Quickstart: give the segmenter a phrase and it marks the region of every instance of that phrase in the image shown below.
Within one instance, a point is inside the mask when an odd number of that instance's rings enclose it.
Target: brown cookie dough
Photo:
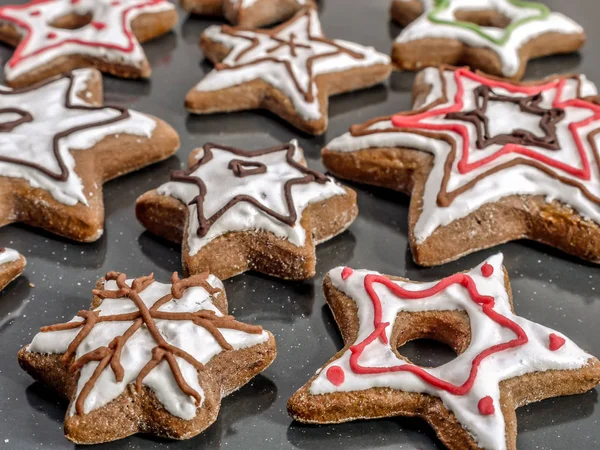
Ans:
[[[78,68],[92,67],[107,73],[124,78],[150,78],[151,69],[140,44],[167,33],[175,26],[178,18],[175,7],[166,0],[43,0],[36,0],[22,5],[9,5],[0,7],[0,41],[16,47],[14,54],[5,67],[6,83],[15,87],[27,86]]]
[[[389,58],[372,48],[345,41],[327,39],[322,31],[317,12],[313,7],[307,7],[288,21],[270,30],[253,30],[223,26],[211,26],[202,34],[201,45],[207,58],[215,65],[215,69],[189,91],[186,97],[186,109],[195,114],[204,114],[259,109],[267,109],[305,132],[318,135],[324,133],[328,124],[328,102],[330,96],[373,86],[387,79],[391,70]]]
[[[393,19],[406,27],[395,40],[391,59],[400,70],[418,70],[425,67],[445,64],[456,65],[464,64],[491,74],[517,80],[522,79],[528,60],[544,56],[577,51],[585,43],[585,33],[579,25],[564,15],[550,11],[548,7],[541,3],[510,0],[458,0],[434,2],[430,0],[393,0],[390,11]]]
[[[420,417],[429,423],[445,446],[454,450],[493,448],[516,449],[517,428],[515,408],[547,398],[587,392],[600,382],[600,362],[561,334],[515,314],[508,277],[502,265],[502,255],[496,255],[471,271],[453,275],[437,282],[419,283],[366,270],[354,270],[347,267],[333,269],[324,280],[325,295],[345,342],[344,348],[328,361],[288,402],[288,411],[294,419],[304,423],[323,424],[397,416]],[[420,367],[402,355],[402,345],[416,339],[432,339],[445,343],[457,353],[457,358],[438,367]]]
[[[21,275],[25,268],[27,263],[25,257],[20,254],[15,250],[7,248],[0,248],[0,292],[10,283],[19,276]]]
[[[325,176],[306,167],[302,150],[294,140],[292,143],[255,151],[246,151],[224,146],[209,144],[191,153],[188,171],[177,171],[172,174],[170,182],[141,196],[136,203],[136,217],[149,231],[168,240],[182,243],[183,267],[187,275],[209,270],[223,280],[251,269],[281,278],[301,280],[314,277],[316,263],[315,246],[341,233],[349,227],[357,215],[356,194]]]
[[[596,87],[583,76],[556,76],[541,81],[519,84],[484,76],[465,69],[428,68],[417,76],[414,88],[415,105],[413,111],[376,119],[352,127],[350,132],[328,143],[322,154],[324,165],[334,174],[343,178],[396,190],[412,196],[409,214],[409,241],[415,262],[427,266],[442,264],[478,250],[495,246],[508,241],[524,238],[540,241],[592,262],[600,262],[600,182],[595,166],[599,156],[595,138],[598,131],[600,108],[595,101]]]
[[[119,107],[103,106],[101,73],[93,69],[78,69],[66,75],[54,78],[32,87],[16,90],[0,87],[0,127],[2,134],[0,145],[0,190],[3,194],[0,204],[0,226],[19,222],[42,228],[76,241],[89,242],[99,239],[103,232],[104,216],[102,186],[104,182],[165,159],[174,154],[179,146],[179,137],[171,127],[159,119]]]
[[[275,341],[272,334],[257,326],[242,323],[227,315],[227,302],[222,282],[206,272],[183,280],[174,273],[169,284],[157,283],[152,275],[130,280],[123,274],[111,272],[98,282],[90,311],[80,311],[72,321],[42,328],[30,344],[18,352],[19,363],[31,376],[71,401],[65,419],[65,437],[78,444],[96,444],[121,439],[136,433],[145,433],[169,439],[188,439],[202,432],[216,420],[222,398],[241,387],[271,364],[276,355]]]

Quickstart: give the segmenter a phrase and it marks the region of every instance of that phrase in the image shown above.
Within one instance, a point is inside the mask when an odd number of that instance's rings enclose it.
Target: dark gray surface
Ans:
[[[299,137],[311,167],[320,169],[319,150],[326,142],[346,131],[350,124],[409,108],[413,73],[395,73],[387,84],[331,100],[329,132],[323,137],[307,137],[266,113],[257,112],[199,117],[188,116],[182,105],[185,94],[210,68],[197,45],[201,31],[212,22],[188,17],[184,12],[174,32],[144,46],[154,70],[151,82],[134,82],[105,77],[106,102],[122,104],[161,117],[174,126],[181,135],[182,147],[177,157],[105,185],[106,220],[105,235],[95,244],[75,244],[27,227],[10,226],[0,229],[0,245],[18,248],[30,261],[25,274],[0,295],[0,448],[30,449],[39,448],[67,449],[75,447],[63,437],[62,422],[67,406],[19,369],[15,353],[32,338],[40,326],[70,319],[78,310],[89,306],[94,281],[111,269],[137,276],[154,271],[159,280],[167,280],[171,272],[180,269],[180,249],[149,236],[133,217],[135,197],[167,180],[170,171],[182,165],[193,148],[209,141],[252,148],[264,147]],[[254,381],[224,401],[218,421],[197,438],[182,442],[167,442],[139,436],[96,447],[104,449],[155,448],[193,449],[204,448],[303,448],[354,449],[373,448],[433,449],[442,447],[424,421],[400,418],[358,422],[335,426],[302,426],[292,422],[285,411],[286,399],[343,345],[320,288],[324,272],[337,265],[362,267],[421,280],[432,280],[473,266],[497,251],[503,251],[512,280],[517,314],[561,331],[593,354],[600,355],[600,334],[597,323],[600,312],[600,269],[536,244],[520,242],[476,254],[438,268],[424,270],[414,265],[407,244],[407,197],[392,192],[358,187],[361,215],[347,233],[318,248],[317,278],[301,283],[289,283],[253,274],[244,274],[226,282],[231,311],[242,321],[261,324],[276,335],[279,355],[273,365]],[[597,390],[582,395],[546,401],[518,410],[519,449],[598,449],[600,436]],[[352,40],[388,51],[399,28],[388,21],[388,0],[321,0],[322,20],[327,36]],[[569,14],[587,28],[589,42],[580,55],[543,59],[529,64],[528,78],[577,71],[600,83],[599,32],[600,4],[595,0],[552,1],[547,4]],[[0,46],[0,58],[4,63],[11,52]]]

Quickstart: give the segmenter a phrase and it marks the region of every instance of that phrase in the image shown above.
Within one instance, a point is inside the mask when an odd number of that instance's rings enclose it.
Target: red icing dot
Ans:
[[[564,338],[553,333],[552,332],[549,336],[549,348],[551,351],[555,351],[561,348],[565,343],[566,342]]]
[[[481,268],[482,275],[487,278],[488,277],[489,277],[493,274],[494,270],[493,266],[486,262]]]
[[[345,280],[349,278],[352,274],[353,273],[353,269],[348,267],[345,267],[343,270],[341,275],[343,280]]]
[[[331,367],[327,369],[326,375],[328,379],[332,384],[336,386],[340,386],[344,382],[345,378],[345,376],[344,372],[342,368],[338,366],[331,366]]]
[[[35,16],[40,16],[41,12],[39,10],[35,10],[31,12],[30,11],[30,16],[37,17]]]
[[[493,405],[493,400],[490,396],[486,396],[481,399],[478,403],[478,407],[479,411],[482,415],[490,415],[494,414],[495,410],[494,403]]]
[[[57,37],[57,34],[54,32],[50,32],[47,34],[47,38],[49,39],[53,39]]]
[[[110,5],[114,6],[118,6],[120,5],[120,1],[114,1],[110,3],[112,4]]]
[[[105,28],[106,26],[107,25],[101,22],[92,21],[91,24],[93,26],[98,30],[101,30]]]
[[[72,5],[73,4],[76,4],[80,2],[80,0],[71,0]]]

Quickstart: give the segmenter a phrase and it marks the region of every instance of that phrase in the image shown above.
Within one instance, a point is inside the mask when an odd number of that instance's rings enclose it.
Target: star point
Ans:
[[[600,362],[554,331],[516,315],[513,310],[511,294],[500,254],[496,255],[470,271],[450,276],[437,282],[419,283],[366,270],[349,270],[341,267],[330,271],[324,282],[325,295],[345,339],[345,347],[318,371],[316,375],[289,400],[288,409],[296,420],[312,423],[330,423],[398,415],[421,416],[433,426],[440,439],[451,449],[480,448],[499,449],[516,448],[516,424],[512,405],[520,405],[550,397],[578,393],[593,388],[600,380]],[[449,344],[459,355],[453,360],[435,368],[417,366],[401,355],[404,342],[425,337],[436,339]],[[535,398],[525,395],[534,385],[537,392]],[[361,398],[360,402],[349,402],[350,398]]]

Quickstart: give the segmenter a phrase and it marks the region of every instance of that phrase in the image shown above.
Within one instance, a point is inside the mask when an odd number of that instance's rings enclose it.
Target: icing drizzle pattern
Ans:
[[[600,106],[586,97],[597,95],[595,87],[582,76],[556,77],[537,84],[514,84],[486,77],[465,69],[431,68],[424,71],[424,82],[431,86],[431,91],[421,110],[377,119],[351,128],[349,133],[333,141],[327,146],[328,150],[345,152],[378,147],[394,147],[415,149],[432,153],[436,159],[426,182],[423,198],[423,210],[414,229],[416,241],[421,243],[439,227],[466,216],[484,205],[514,194],[542,195],[549,201],[557,199],[578,211],[583,216],[600,224],[600,192],[599,155],[596,138],[600,116]]]
[[[196,408],[202,406],[203,394],[197,375],[211,358],[222,351],[243,348],[266,341],[269,337],[261,328],[235,321],[232,316],[224,316],[213,306],[211,297],[223,289],[219,279],[204,273],[181,280],[174,272],[170,286],[155,282],[153,275],[127,280],[124,273],[109,272],[103,289],[92,291],[103,301],[99,307],[91,311],[80,311],[71,322],[43,327],[28,347],[28,351],[42,353],[62,353],[61,361],[68,365],[71,372],[80,371],[74,407],[70,414],[85,414],[104,405],[121,394],[129,383],[135,383],[137,393],[141,392],[142,384],[149,386],[170,413],[185,419],[194,418]]]
[[[485,47],[495,52],[502,62],[504,75],[510,77],[516,75],[521,63],[519,53],[520,48],[535,38],[546,33],[579,34],[583,33],[582,27],[564,15],[551,11],[541,3],[516,0],[436,0],[432,8],[426,8],[426,12],[403,30],[396,40],[400,44],[422,39],[433,38],[456,39],[473,47]],[[494,11],[508,18],[510,22],[505,28],[489,26],[481,26],[475,23],[458,20],[456,14],[460,11]]]
[[[326,39],[323,33],[317,13],[313,7],[307,7],[290,20],[270,30],[249,30],[224,26],[210,26],[204,33],[208,38],[231,49],[226,58],[194,88],[198,91],[208,92],[229,88],[256,79],[261,79],[279,89],[291,100],[299,114],[306,120],[315,120],[323,117],[317,89],[316,78],[320,75],[380,64],[389,64],[389,57],[370,48],[346,41]]]
[[[86,55],[137,67],[145,60],[145,55],[131,28],[131,21],[141,14],[161,12],[174,9],[174,6],[165,0],[33,0],[23,5],[11,5],[0,7],[0,24],[5,23],[13,25],[22,32],[23,38],[5,68],[7,79],[12,80],[25,73],[49,63],[58,57],[72,55]],[[52,25],[53,21],[74,14],[80,16],[93,15],[89,24],[77,29],[64,29]]]
[[[314,395],[362,390],[379,387],[384,387],[410,392],[418,392],[438,396],[483,448],[505,449],[504,417],[501,413],[499,383],[504,380],[536,371],[576,369],[585,366],[590,356],[565,337],[563,346],[556,349],[549,348],[549,340],[556,332],[515,315],[512,311],[505,283],[501,255],[496,255],[478,267],[465,274],[457,274],[434,283],[413,283],[409,281],[395,281],[378,273],[365,270],[344,271],[342,267],[332,270],[329,274],[332,285],[356,302],[359,328],[356,340],[348,343],[341,356],[325,366],[310,385],[310,393]],[[391,341],[393,328],[403,326],[395,321],[399,312],[422,312],[439,310],[463,311],[468,314],[471,327],[471,339],[467,348],[455,360],[435,368],[418,367],[396,353],[396,343]]]
[[[303,211],[310,203],[317,202],[336,195],[345,195],[345,190],[324,175],[305,167],[302,154],[296,142],[256,151],[248,151],[212,144],[205,144],[197,162],[187,170],[173,171],[171,181],[158,189],[159,194],[172,196],[186,203],[189,208],[188,242],[192,256],[202,247],[217,237],[228,232],[262,229],[286,238],[296,245],[304,245],[305,233],[299,222]]]

